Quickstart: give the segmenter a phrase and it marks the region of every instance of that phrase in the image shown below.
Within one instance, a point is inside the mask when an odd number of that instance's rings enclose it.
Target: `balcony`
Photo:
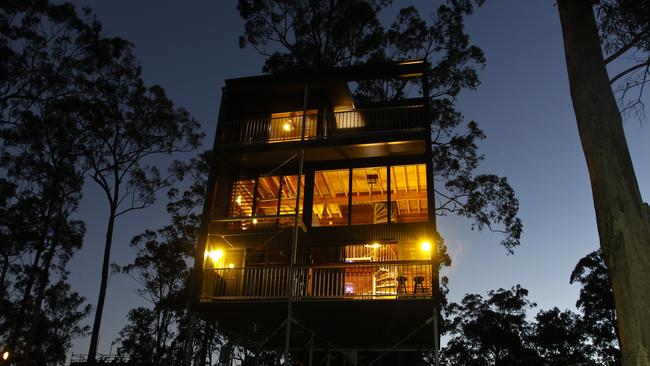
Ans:
[[[430,299],[432,295],[432,266],[430,260],[415,260],[411,261],[399,261],[364,263],[343,263],[320,265],[289,267],[259,267],[203,269],[202,301],[235,300],[278,300],[291,298],[295,301],[316,300],[383,300]]]
[[[427,121],[424,107],[420,105],[385,108],[366,109],[319,114],[314,111],[307,111],[304,131],[302,131],[303,121],[303,113],[282,115],[274,118],[254,119],[239,121],[222,121],[217,138],[218,146],[225,147],[255,145],[307,140],[308,141],[337,139],[368,136],[390,133],[424,132]]]

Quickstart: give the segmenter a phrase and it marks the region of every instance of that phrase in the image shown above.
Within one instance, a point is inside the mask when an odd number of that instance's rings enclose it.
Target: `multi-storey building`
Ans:
[[[223,92],[200,241],[195,268],[195,307],[203,318],[217,323],[220,330],[251,350],[275,350],[288,353],[305,364],[388,364],[401,357],[405,361],[437,346],[438,267],[435,254],[436,232],[434,205],[430,119],[426,76],[427,64],[422,60],[334,68],[318,72],[289,73],[227,80]],[[410,87],[415,97],[403,97],[390,101],[373,102],[371,98],[354,98],[359,91],[391,81]]]

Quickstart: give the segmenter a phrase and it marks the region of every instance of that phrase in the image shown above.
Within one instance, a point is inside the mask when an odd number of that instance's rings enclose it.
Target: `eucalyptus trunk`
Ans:
[[[87,366],[94,366],[96,363],[96,357],[98,346],[100,329],[106,294],[109,276],[110,260],[110,255],[113,237],[117,206],[113,201],[110,207],[110,211],[106,234],[106,238],[103,257],[101,279],[96,311],[95,313],[87,362]]]
[[[650,271],[650,222],[639,190],[623,130],[622,119],[611,88],[602,53],[598,31],[593,10],[593,1],[583,0],[557,0],[564,39],[564,43],[571,95],[580,136],[589,172],[601,248],[606,261],[614,295],[624,365],[650,365],[649,353],[650,347],[650,282],[648,278]]]

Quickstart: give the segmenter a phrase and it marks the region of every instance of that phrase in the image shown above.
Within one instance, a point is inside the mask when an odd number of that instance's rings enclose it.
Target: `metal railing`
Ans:
[[[293,141],[338,138],[343,137],[367,135],[380,133],[413,130],[424,130],[426,120],[423,106],[409,106],[405,107],[383,108],[333,112],[322,114],[308,114],[305,121],[305,129],[303,134],[302,127],[302,116],[245,120],[239,121],[223,121],[220,130],[219,145],[226,146],[249,145]]]
[[[278,299],[291,297],[295,300],[322,299],[387,299],[430,298],[432,294],[432,267],[430,261],[397,261],[393,262],[349,263],[303,267],[257,267],[235,268],[203,269],[202,299]]]

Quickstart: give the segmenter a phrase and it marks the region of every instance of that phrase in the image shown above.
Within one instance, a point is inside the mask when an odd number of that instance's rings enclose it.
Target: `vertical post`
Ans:
[[[303,172],[304,158],[304,146],[302,146],[302,142],[304,142],[307,117],[307,107],[309,87],[307,83],[304,90],[303,111],[301,130],[301,144],[296,191],[296,200],[294,220],[294,232],[290,266],[288,284],[288,296],[287,319],[285,338],[284,357],[285,363],[289,363],[289,356],[291,332],[292,314],[292,305],[294,286],[294,277],[297,272],[293,271],[297,261],[298,241],[300,226],[298,222],[300,218],[300,205],[301,185]]]
[[[439,359],[439,340],[438,317],[438,310],[437,306],[434,307],[433,318],[433,329],[434,343],[433,352],[434,362],[434,366],[440,366]]]
[[[433,312],[433,349],[434,365],[439,366],[439,331],[438,327],[439,319],[440,290],[439,287],[439,247],[441,243],[441,239],[437,232],[435,198],[434,183],[432,133],[432,124],[430,107],[429,82],[429,63],[425,62],[426,70],[422,77],[422,89],[424,102],[424,118],[426,125],[426,156],[427,160],[426,169],[427,194],[428,198],[428,212],[429,220],[435,240],[432,246],[431,256],[432,294],[432,298],[434,303]]]
[[[308,360],[308,366],[312,366],[313,364],[313,358],[314,340],[314,336],[313,332],[311,333],[310,334],[311,338],[310,340],[310,344]]]

